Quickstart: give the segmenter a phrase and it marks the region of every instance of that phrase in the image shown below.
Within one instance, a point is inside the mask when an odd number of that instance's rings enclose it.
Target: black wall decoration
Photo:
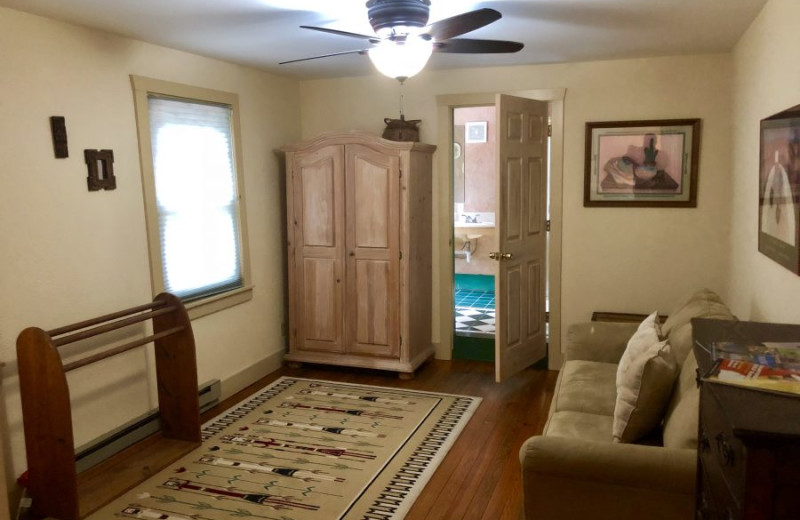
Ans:
[[[67,135],[65,123],[65,118],[62,116],[50,116],[50,122],[55,158],[68,158],[69,156],[68,150]]]
[[[88,169],[88,173],[87,182],[89,191],[110,190],[116,189],[116,180],[113,170],[113,150],[83,150]]]

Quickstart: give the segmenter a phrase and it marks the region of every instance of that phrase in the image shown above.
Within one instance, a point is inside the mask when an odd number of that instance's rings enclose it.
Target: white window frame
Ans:
[[[142,181],[145,209],[152,288],[154,296],[166,290],[164,281],[158,211],[156,201],[154,167],[151,141],[148,96],[154,95],[204,103],[213,103],[227,105],[232,108],[232,130],[233,150],[238,196],[237,215],[239,223],[239,236],[242,282],[242,286],[217,294],[187,302],[186,307],[190,318],[198,318],[243,303],[252,299],[253,288],[251,280],[242,159],[239,113],[238,94],[132,75],[131,79],[133,87],[139,146]]]

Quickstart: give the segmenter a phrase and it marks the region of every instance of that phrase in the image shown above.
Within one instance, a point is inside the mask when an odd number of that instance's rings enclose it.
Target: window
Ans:
[[[191,316],[196,317],[251,299],[252,290],[249,281],[244,205],[238,131],[238,100],[237,95],[133,76],[135,96],[152,277],[154,293],[168,291],[182,298],[187,305]]]

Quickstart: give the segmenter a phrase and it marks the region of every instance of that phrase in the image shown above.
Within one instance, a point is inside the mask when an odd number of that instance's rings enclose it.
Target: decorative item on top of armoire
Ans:
[[[758,247],[759,251],[796,274],[800,274],[800,104],[787,110],[763,119],[760,124],[759,211],[759,234]]]
[[[55,158],[68,158],[69,155],[68,150],[67,131],[66,133],[65,118],[62,116],[51,116],[50,121],[51,131]]]
[[[437,147],[426,144],[390,141],[361,132],[325,133],[311,140],[285,146],[287,175],[287,195],[289,306],[289,352],[285,358],[292,363],[309,362],[398,371],[401,377],[412,377],[414,372],[434,351],[431,341],[432,213],[432,155]]]
[[[116,179],[113,169],[113,150],[92,150],[88,149],[83,152],[88,169],[87,183],[89,191],[112,190],[116,190]]]
[[[388,140],[403,142],[419,142],[419,130],[417,126],[422,120],[406,120],[404,114],[400,113],[400,119],[384,118],[386,126],[381,137]]]

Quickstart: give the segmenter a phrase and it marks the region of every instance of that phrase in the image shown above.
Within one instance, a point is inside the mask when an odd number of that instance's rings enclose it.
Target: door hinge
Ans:
[[[399,168],[399,176],[401,179],[403,175],[403,171],[402,168]]]
[[[403,337],[404,336],[400,335],[400,346],[404,345],[403,344]]]
[[[399,251],[399,259],[401,260],[403,259],[403,255],[402,251]]]
[[[551,137],[552,135],[552,124],[548,124],[548,128],[547,133],[548,137]]]
[[[551,231],[551,223],[550,219],[547,219],[546,222],[546,231],[549,232]]]

